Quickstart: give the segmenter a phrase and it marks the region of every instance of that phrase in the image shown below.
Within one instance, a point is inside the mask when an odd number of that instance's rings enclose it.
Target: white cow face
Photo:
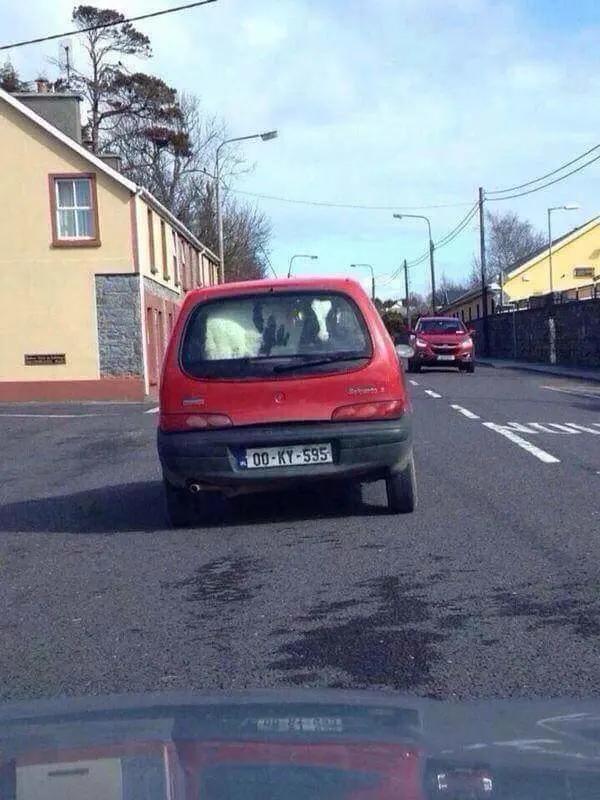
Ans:
[[[328,341],[329,337],[329,333],[327,327],[327,318],[332,308],[332,304],[331,300],[320,300],[316,299],[312,301],[311,306],[316,318],[318,325],[318,339],[323,342]]]

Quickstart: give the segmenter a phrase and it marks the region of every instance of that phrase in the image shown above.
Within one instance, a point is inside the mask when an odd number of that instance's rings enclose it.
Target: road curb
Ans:
[[[498,369],[524,371],[537,374],[557,377],[568,378],[595,383],[600,383],[600,371],[598,375],[590,374],[579,374],[558,369],[545,369],[536,365],[520,364],[513,364],[507,365],[482,361],[476,359],[476,366]]]

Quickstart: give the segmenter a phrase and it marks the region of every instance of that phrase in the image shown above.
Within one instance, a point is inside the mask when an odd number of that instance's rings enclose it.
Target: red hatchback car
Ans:
[[[455,366],[461,371],[473,373],[475,369],[473,336],[473,331],[467,329],[461,321],[454,317],[420,317],[411,336],[411,345],[414,351],[413,355],[408,359],[408,372],[420,372],[422,367],[439,366]]]
[[[185,299],[166,352],[161,382],[158,445],[170,522],[177,527],[193,524],[208,492],[218,491],[226,495],[282,487],[295,483],[326,479],[385,480],[390,512],[407,514],[416,507],[416,490],[409,402],[402,366],[378,312],[359,284],[349,279],[315,279],[267,280],[227,284],[191,291]]]

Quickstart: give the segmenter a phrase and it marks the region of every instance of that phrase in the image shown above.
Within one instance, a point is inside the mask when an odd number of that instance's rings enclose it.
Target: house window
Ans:
[[[95,175],[91,174],[78,174],[74,175],[50,175],[50,194],[52,217],[53,246],[96,246],[100,245],[98,218],[97,199]]]
[[[476,318],[479,319],[480,315],[480,306],[478,302],[476,305]]]
[[[148,231],[149,241],[149,247],[150,269],[152,274],[156,274],[157,270],[156,265],[155,249],[154,230],[153,212],[149,207],[147,210]]]
[[[465,320],[465,318],[464,309],[461,309],[461,319],[463,323]]]
[[[161,232],[161,248],[162,258],[163,280],[169,280],[169,270],[167,248],[167,244],[166,225],[163,219],[161,222],[160,226]]]
[[[469,306],[468,311],[468,317],[470,323],[472,319],[472,308],[473,307]]]

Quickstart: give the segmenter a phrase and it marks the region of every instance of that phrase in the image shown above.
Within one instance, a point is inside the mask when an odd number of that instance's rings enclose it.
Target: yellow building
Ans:
[[[505,275],[502,284],[503,295],[502,299],[503,305],[514,303],[521,304],[534,297],[546,295],[552,292],[567,294],[568,299],[583,299],[594,296],[595,286],[600,279],[600,217],[595,217],[581,226],[554,240],[551,247],[544,248]],[[478,319],[483,315],[482,293],[478,286],[444,307],[441,312],[457,317],[466,322]],[[490,291],[488,295],[488,314],[494,313],[499,296]]]
[[[580,289],[594,283],[595,278],[600,278],[600,217],[596,217],[552,242],[552,248],[547,247],[514,269],[504,278],[503,289],[510,302],[517,302],[535,296],[544,295],[552,292],[562,292]]]
[[[0,401],[79,399],[139,399],[156,393],[163,351],[183,295],[189,289],[218,282],[218,258],[151,195],[117,171],[114,157],[96,157],[82,145],[78,96],[46,93],[12,95],[0,90],[0,280]]]

